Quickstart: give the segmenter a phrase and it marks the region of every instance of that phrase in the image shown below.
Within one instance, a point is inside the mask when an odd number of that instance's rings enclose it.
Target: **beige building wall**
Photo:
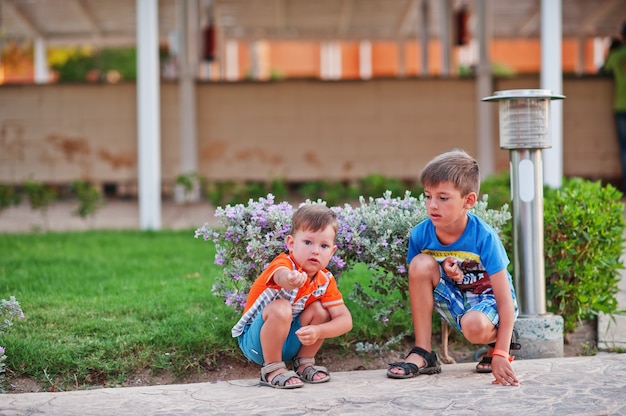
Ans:
[[[377,79],[366,81],[343,81],[293,80],[277,82],[209,83],[197,85],[198,136],[198,174],[210,180],[268,180],[280,178],[289,181],[303,181],[321,179],[353,179],[376,173],[391,177],[414,179],[431,156],[458,146],[476,155],[476,114],[480,105],[492,106],[494,113],[496,170],[508,169],[508,152],[499,149],[497,134],[497,105],[482,102],[476,97],[474,79]],[[137,136],[135,84],[125,83],[116,85],[74,84],[0,86],[0,183],[19,184],[28,179],[61,185],[81,178],[101,184],[111,183],[132,189],[137,183]],[[601,179],[620,178],[620,169],[611,109],[612,80],[604,78],[571,78],[564,81],[564,175]],[[170,187],[179,173],[180,136],[178,122],[178,85],[164,82],[161,93],[162,173],[164,187]],[[538,87],[538,77],[496,80],[494,90]]]
[[[352,179],[376,173],[403,178],[414,178],[423,164],[435,154],[451,147],[462,146],[472,153],[475,149],[474,130],[475,111],[473,82],[469,81],[378,80],[345,82],[291,81],[265,84],[259,83],[201,85],[198,89],[200,175],[216,179],[261,179],[284,178],[291,181],[303,181],[323,178]]]

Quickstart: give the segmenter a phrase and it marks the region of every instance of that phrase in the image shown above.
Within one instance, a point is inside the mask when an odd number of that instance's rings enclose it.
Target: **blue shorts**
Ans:
[[[470,292],[461,291],[453,280],[448,277],[440,265],[440,279],[438,284],[434,290],[434,308],[445,321],[451,326],[462,332],[460,322],[462,317],[469,311],[479,311],[486,315],[496,328],[498,327],[499,319],[494,293],[489,293],[477,294]],[[516,296],[514,290],[511,290],[514,307],[514,315],[516,319],[518,315],[518,310]],[[509,276],[509,283],[512,289],[512,283]]]
[[[260,365],[265,365],[264,360],[260,337],[260,332],[264,322],[261,312],[252,322],[243,329],[243,333],[238,338],[238,343],[240,348],[247,359]],[[283,361],[289,363],[295,358],[302,345],[295,332],[302,327],[299,317],[293,319],[289,333],[283,346],[282,357]]]

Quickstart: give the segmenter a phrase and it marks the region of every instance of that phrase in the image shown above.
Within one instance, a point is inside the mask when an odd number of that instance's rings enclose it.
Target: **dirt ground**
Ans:
[[[110,385],[105,382],[87,388],[144,386],[151,385],[180,384],[204,382],[214,382],[227,380],[259,378],[260,367],[247,361],[242,357],[219,357],[213,360],[204,359],[193,374],[189,374],[183,378],[177,378],[170,372],[162,372],[158,374],[152,374],[150,370],[144,370],[134,374],[121,385]],[[326,366],[331,372],[338,372],[383,369],[388,368],[388,363],[400,360],[412,346],[410,341],[406,341],[400,349],[379,354],[371,353],[360,353],[348,354],[336,350],[322,348],[317,358],[317,364]],[[565,335],[564,352],[565,357],[595,354],[597,337],[595,321],[582,324],[575,332]],[[28,378],[12,378],[8,372],[5,382],[5,387],[8,393],[42,392],[60,391],[55,385],[48,382],[44,383]],[[462,341],[450,340],[449,347],[450,356],[458,362],[468,362],[475,361],[475,355],[479,348]],[[74,389],[84,389],[86,386],[76,385]],[[440,352],[440,345],[435,345],[435,351]],[[438,343],[440,338],[437,334],[434,338]]]

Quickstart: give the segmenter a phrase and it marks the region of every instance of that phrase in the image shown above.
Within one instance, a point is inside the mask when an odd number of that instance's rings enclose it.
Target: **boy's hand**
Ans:
[[[319,329],[314,325],[308,325],[301,328],[294,333],[298,336],[300,342],[304,345],[311,345],[315,343],[319,338]]]
[[[500,356],[494,355],[492,358],[492,373],[495,378],[492,384],[500,384],[506,386],[519,386],[520,383],[516,376],[511,364],[508,359]]]
[[[451,278],[454,281],[458,283],[462,281],[464,276],[462,271],[458,265],[457,260],[452,257],[448,257],[443,260],[442,265],[443,269],[447,276]]]
[[[303,286],[306,282],[308,278],[307,273],[300,270],[290,270],[287,276],[287,281],[290,286],[294,288],[299,288]]]

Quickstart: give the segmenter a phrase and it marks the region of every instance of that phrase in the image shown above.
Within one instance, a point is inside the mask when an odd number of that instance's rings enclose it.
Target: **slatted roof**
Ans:
[[[222,39],[341,40],[399,40],[421,36],[425,21],[429,37],[436,38],[441,36],[442,18],[445,1],[449,1],[449,10],[456,11],[465,6],[471,12],[478,0],[159,0],[159,33],[164,42],[177,27],[178,1],[186,1],[198,7],[197,16],[201,25],[207,24],[210,14]],[[44,38],[51,44],[126,44],[135,42],[136,30],[136,0],[0,0],[0,36],[15,38]],[[562,26],[564,37],[574,38],[617,35],[626,16],[626,0],[561,0],[563,17]],[[491,12],[491,24],[494,38],[530,38],[540,36],[540,22],[541,0],[489,0]],[[470,31],[474,22],[470,18]]]

